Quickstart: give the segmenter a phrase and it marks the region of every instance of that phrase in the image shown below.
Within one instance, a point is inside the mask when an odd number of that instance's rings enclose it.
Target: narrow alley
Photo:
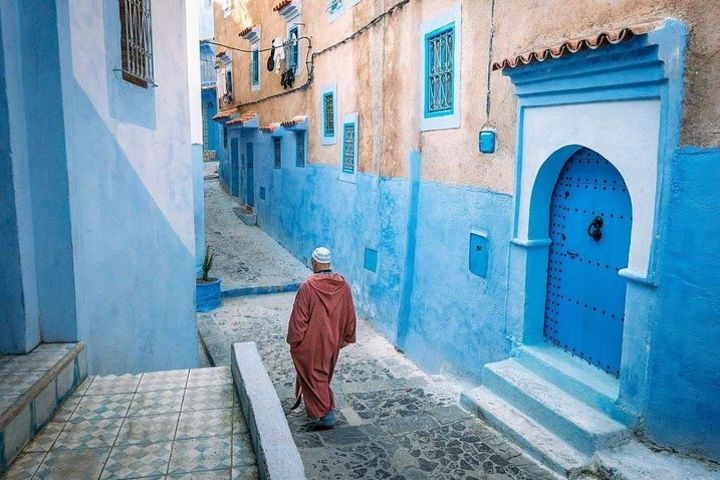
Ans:
[[[302,408],[287,417],[291,430],[304,462],[308,478],[317,479],[377,478],[402,479],[549,479],[555,477],[526,457],[478,419],[459,407],[458,401],[462,386],[440,375],[428,376],[400,353],[366,321],[359,319],[357,342],[342,351],[332,384],[338,409],[340,425],[333,430],[322,432],[307,432],[302,426],[307,422]],[[285,411],[293,404],[294,371],[285,338],[294,292],[223,299],[222,307],[208,314],[199,314],[198,326],[211,358],[216,365],[230,365],[230,344],[243,341],[255,341]],[[288,283],[296,281],[299,273],[309,275],[310,271],[256,226],[245,226],[232,212],[233,201],[217,187],[217,181],[206,179],[206,241],[217,254],[218,272],[234,274],[233,281],[259,282],[275,270]],[[222,265],[228,259],[232,264]]]

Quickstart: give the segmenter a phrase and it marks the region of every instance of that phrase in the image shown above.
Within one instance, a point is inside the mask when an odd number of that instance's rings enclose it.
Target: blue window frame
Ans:
[[[297,25],[294,25],[289,28],[288,33],[288,42],[291,42],[288,49],[288,57],[287,62],[288,68],[293,68],[297,70],[299,59],[299,43],[297,40],[299,37],[299,29]]]
[[[343,135],[342,158],[342,173],[352,175],[356,173],[357,154],[357,127],[355,122],[347,122],[343,124]]]
[[[281,147],[281,137],[273,137],[274,147],[274,169],[281,169],[281,156],[282,152]]]
[[[250,71],[251,85],[254,87],[259,86],[259,77],[260,73],[259,64],[259,52],[257,49],[253,49],[251,54]]]
[[[343,6],[343,0],[328,0],[328,5],[327,10],[330,15],[334,15],[340,12]]]
[[[454,22],[425,34],[425,86],[424,113],[426,118],[450,115],[454,114],[454,81],[455,67],[454,63],[455,53],[455,26]]]
[[[334,99],[334,92],[327,92],[323,94],[323,119],[324,137],[335,137],[335,122]]]
[[[295,138],[296,140],[296,167],[304,167],[306,160],[306,147],[305,140],[306,138],[305,131],[298,131]]]

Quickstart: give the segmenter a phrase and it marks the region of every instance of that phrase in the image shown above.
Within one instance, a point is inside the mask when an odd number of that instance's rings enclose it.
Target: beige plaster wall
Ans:
[[[495,0],[493,52],[489,52],[493,0],[412,0],[403,8],[343,45],[314,57],[314,78],[308,89],[240,108],[242,112],[257,111],[263,124],[289,119],[301,113],[309,116],[309,162],[339,165],[340,145],[320,146],[319,126],[321,85],[337,82],[339,122],[345,113],[360,113],[359,171],[391,176],[406,176],[409,150],[422,150],[424,180],[479,187],[500,192],[513,193],[517,102],[511,82],[498,71],[490,74],[490,116],[485,115],[490,54],[494,61],[518,53],[609,28],[669,17],[682,19],[690,29],[682,139],[683,145],[720,146],[720,65],[718,16],[709,13],[718,9],[717,0],[586,0],[571,2],[564,0]],[[461,2],[462,6],[462,27],[460,128],[420,133],[419,84],[421,47],[419,25]],[[328,19],[325,0],[304,0],[302,8],[302,34],[312,37],[312,51],[318,52],[353,33],[399,0],[362,0],[331,23]],[[248,49],[250,44],[236,35],[243,27],[262,25],[261,48],[269,47],[272,37],[286,35],[286,21],[273,10],[274,0],[236,0],[232,16],[224,20],[219,0],[215,5],[216,40]],[[267,53],[261,56],[261,91],[251,93],[248,80],[249,54],[234,52],[234,96],[241,105],[282,91],[277,75],[264,69]],[[476,136],[485,123],[498,131],[498,151],[492,155],[480,155]],[[304,67],[295,85],[305,83],[308,70]]]

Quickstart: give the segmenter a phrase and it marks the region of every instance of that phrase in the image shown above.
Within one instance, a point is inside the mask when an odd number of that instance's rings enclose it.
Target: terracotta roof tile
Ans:
[[[241,30],[238,35],[242,37],[251,32],[255,26],[250,26]]]
[[[292,0],[283,0],[281,1],[273,7],[273,11],[278,11],[290,4],[292,3]]]
[[[236,125],[240,125],[244,123],[254,119],[258,116],[256,112],[248,112],[235,119],[228,121],[227,124],[229,126]]]
[[[225,120],[229,118],[234,114],[237,113],[237,109],[228,109],[230,110],[226,110],[218,112],[213,118],[213,120]]]
[[[260,127],[260,130],[264,132],[272,132],[278,128],[280,127],[280,123],[275,122],[270,124],[266,125]]]
[[[307,116],[301,115],[299,115],[294,117],[290,120],[281,122],[282,127],[291,127],[300,123],[301,123],[307,119]]]
[[[556,58],[577,53],[584,50],[593,50],[606,45],[615,44],[632,39],[636,36],[644,34],[656,29],[661,25],[661,21],[645,23],[597,33],[575,39],[567,40],[559,44],[512,56],[493,63],[492,70],[501,70],[507,68],[514,68],[534,62],[541,62],[550,58]]]

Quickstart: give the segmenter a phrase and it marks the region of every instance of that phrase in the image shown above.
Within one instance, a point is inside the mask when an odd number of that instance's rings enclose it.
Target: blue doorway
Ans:
[[[230,151],[231,155],[231,195],[237,197],[239,196],[239,171],[238,148],[238,138],[231,138],[231,147]]]
[[[630,197],[623,179],[617,169],[601,155],[584,147],[571,156],[562,169],[552,194],[549,225],[551,244],[549,253],[544,332],[546,340],[614,376],[619,377],[626,289],[626,282],[617,272],[627,266],[632,222]]]
[[[255,206],[254,205],[254,166],[253,147],[253,143],[249,142],[246,145],[246,179],[247,183],[246,190],[246,204],[251,207]]]

